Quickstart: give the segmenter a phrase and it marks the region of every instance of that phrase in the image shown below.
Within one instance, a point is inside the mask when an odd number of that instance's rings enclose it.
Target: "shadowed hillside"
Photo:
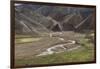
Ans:
[[[34,34],[38,34],[42,32],[46,32],[61,31],[75,31],[80,32],[81,30],[81,32],[85,30],[85,31],[88,30],[92,30],[93,28],[93,24],[95,20],[94,19],[94,9],[92,8],[83,8],[67,7],[52,6],[36,5],[31,5],[21,4],[23,5],[16,6],[15,9],[16,13],[15,14],[16,26],[15,24],[16,28],[16,33],[21,34],[29,33],[34,32]]]

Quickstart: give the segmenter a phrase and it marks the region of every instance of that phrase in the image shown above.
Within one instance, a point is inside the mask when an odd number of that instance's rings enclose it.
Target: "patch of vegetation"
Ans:
[[[15,43],[18,43],[16,44],[21,43],[26,43],[31,42],[38,41],[42,38],[19,38],[15,40]]]
[[[93,53],[92,55],[93,52],[92,51],[84,50],[82,51],[77,51],[69,52],[65,52],[57,54],[47,55],[48,56],[38,57],[34,58],[34,57],[30,59],[26,58],[28,59],[24,58],[26,59],[17,59],[16,61],[16,65],[19,65],[17,66],[22,65],[29,65],[42,64],[48,64],[61,63],[75,62],[81,62],[92,61],[93,59]]]
[[[33,36],[29,35],[20,35],[16,34],[15,37],[16,39],[21,38],[29,38]]]
[[[16,66],[27,65],[31,65],[44,64],[48,64],[63,63],[76,62],[80,62],[93,61],[94,59],[94,47],[93,43],[89,42],[89,39],[85,38],[81,38],[83,39],[79,39],[81,40],[79,41],[81,46],[83,47],[77,50],[75,50],[68,52],[64,52],[55,54],[49,55],[38,57],[32,56],[29,58],[16,59],[15,62]]]

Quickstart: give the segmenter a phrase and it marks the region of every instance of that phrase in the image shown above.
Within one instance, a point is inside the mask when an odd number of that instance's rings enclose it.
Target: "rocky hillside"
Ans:
[[[85,30],[92,30],[94,29],[94,25],[95,21],[94,23],[95,19],[94,21],[95,17],[94,18],[95,9],[93,8],[86,8],[72,7],[68,7],[54,6],[38,5],[24,4],[20,4],[22,5],[16,5],[15,8],[15,30],[17,34],[36,34],[36,35],[41,33],[42,32],[48,32],[63,31],[75,31],[80,32],[81,30],[81,32]]]

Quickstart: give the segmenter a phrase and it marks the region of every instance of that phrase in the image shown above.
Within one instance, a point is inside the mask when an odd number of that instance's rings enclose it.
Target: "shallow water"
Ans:
[[[68,42],[60,44],[55,45],[46,49],[47,50],[35,56],[40,56],[47,55],[55,53],[58,53],[66,51],[71,51],[79,48],[80,47],[82,46],[76,46],[72,48],[68,49],[64,46],[68,45],[72,45],[76,44],[76,41],[72,40],[68,40]],[[60,49],[60,50],[59,51],[59,49]]]

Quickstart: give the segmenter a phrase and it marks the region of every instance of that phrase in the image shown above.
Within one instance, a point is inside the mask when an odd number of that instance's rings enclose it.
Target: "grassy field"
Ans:
[[[48,64],[61,63],[75,62],[82,62],[93,61],[94,60],[93,56],[94,58],[93,50],[88,50],[90,49],[86,50],[81,50],[83,51],[79,50],[70,52],[64,52],[62,53],[49,55],[40,57],[34,57],[33,55],[33,58],[27,59],[28,58],[18,59],[16,61],[16,66],[30,65],[34,65],[37,64],[35,65],[40,64]]]
[[[17,58],[15,59],[15,66],[23,66],[24,65],[25,66],[25,65],[37,65],[37,64],[55,64],[55,63],[69,63],[69,62],[87,62],[87,61],[93,61],[94,60],[94,43],[91,42],[90,39],[86,37],[82,37],[82,38],[78,39],[78,42],[82,47],[80,49],[77,50],[74,50],[69,52],[61,52],[62,53],[52,54],[52,55],[46,55],[46,56],[36,57],[37,56],[31,55],[31,57],[27,58],[28,56],[27,57],[23,57],[23,58]],[[25,43],[28,41],[30,42],[32,41],[32,42],[41,41],[42,43],[41,38],[36,38],[36,39],[28,38],[29,40],[26,40],[25,38],[19,39],[19,40],[17,39],[17,42],[16,43],[24,43],[25,42]],[[52,40],[49,39],[47,41],[51,41],[52,42]],[[55,40],[53,41],[54,42]],[[46,41],[43,41],[46,42]],[[25,41],[26,40],[26,42]],[[66,38],[67,39],[67,38]],[[24,40],[24,41],[23,40]],[[48,42],[49,43],[49,42]],[[33,52],[34,52],[34,51]]]
[[[42,38],[34,38],[31,37],[27,38],[23,38],[19,39],[21,38],[17,39],[16,40],[15,42],[16,44],[21,43],[28,43],[36,41],[38,41]]]

